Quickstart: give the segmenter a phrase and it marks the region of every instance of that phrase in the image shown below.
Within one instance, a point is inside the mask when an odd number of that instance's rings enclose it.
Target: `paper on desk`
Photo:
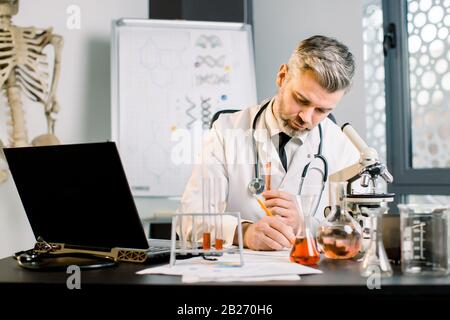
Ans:
[[[320,270],[289,262],[289,251],[269,252],[260,252],[244,250],[244,266],[238,267],[239,259],[239,254],[226,254],[218,259],[218,261],[208,261],[200,257],[184,260],[178,260],[174,266],[167,265],[150,268],[137,272],[137,274],[152,274],[181,275],[183,282],[187,283],[209,281],[225,282],[238,281],[258,281],[281,280],[300,280],[299,275],[323,273]]]
[[[289,258],[291,249],[285,249],[278,251],[257,251],[246,249],[244,249],[244,255],[245,257],[249,257],[248,259],[253,259],[250,257],[256,256],[264,257],[263,256],[270,258],[271,261],[273,261],[273,257],[277,259],[281,258],[281,261],[289,261]]]
[[[300,276],[296,275],[266,276],[244,277],[237,277],[217,278],[213,279],[195,276],[189,275],[182,275],[182,283],[189,283],[208,282],[212,281],[217,282],[249,282],[272,281],[295,281],[300,280]]]

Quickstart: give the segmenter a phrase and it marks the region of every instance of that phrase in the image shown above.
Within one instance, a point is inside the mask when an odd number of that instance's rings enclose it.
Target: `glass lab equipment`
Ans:
[[[177,256],[182,255],[202,255],[207,260],[220,262],[220,257],[227,253],[236,253],[236,266],[244,266],[243,251],[243,245],[242,224],[241,217],[239,212],[225,212],[223,213],[183,213],[174,215],[172,219],[171,240],[171,247],[170,264],[171,266],[175,265]],[[226,219],[230,219],[232,217],[237,220],[238,245],[223,245],[220,247],[216,246],[205,249],[204,246],[199,247],[197,243],[197,238],[194,232],[190,237],[183,232],[185,225],[197,221],[209,220],[210,224],[209,226],[210,230],[217,230],[219,226],[215,223],[219,221],[223,223]],[[197,231],[203,233],[201,229]],[[177,235],[178,234],[179,239],[177,242]],[[193,226],[192,228],[193,232],[195,231]]]
[[[210,177],[203,177],[202,182],[202,194],[203,208],[202,213],[211,213],[212,205],[212,198],[213,192],[212,194],[211,189],[212,185]],[[211,247],[210,219],[210,216],[206,215],[202,215],[202,245],[204,250],[209,250]]]
[[[216,250],[222,250],[223,248],[224,237],[223,230],[223,215],[220,214],[225,212],[226,203],[224,193],[224,189],[223,185],[224,179],[216,177],[211,181],[214,183],[211,189],[212,193],[211,202],[212,204],[211,213],[218,213],[213,217],[215,226],[214,231],[214,236],[215,240],[214,241]]]
[[[320,253],[317,248],[315,237],[311,230],[311,215],[313,215],[316,208],[316,204],[319,199],[319,193],[311,192],[305,192],[296,198],[297,208],[300,216],[299,219],[299,226],[295,241],[292,247],[290,255],[290,261],[293,262],[305,265],[316,265],[320,260]]]
[[[382,233],[382,215],[388,213],[388,208],[383,206],[373,206],[369,205],[360,207],[362,213],[369,216],[370,234],[370,243],[366,251],[360,266],[360,272],[362,277],[369,277],[376,274],[382,277],[389,277],[393,275],[393,272],[384,247]]]
[[[181,213],[176,215],[172,218],[171,247],[170,265],[175,265],[177,256],[190,254],[196,256],[200,255],[205,259],[212,262],[217,261],[226,253],[240,253],[236,257],[237,261],[230,264],[238,267],[244,265],[243,256],[243,239],[240,212],[225,212],[226,206],[226,194],[225,190],[226,182],[225,178],[205,175],[202,179],[202,212],[188,212],[182,207]],[[225,244],[224,233],[225,221],[231,220],[237,221],[238,245]]]
[[[202,179],[202,183],[203,213],[224,213],[226,205],[225,187],[224,186],[226,183],[224,178],[213,176],[207,176]],[[219,214],[217,215],[202,215],[202,245],[204,250],[210,250],[213,243],[215,247],[219,249],[223,247],[223,216]]]
[[[448,242],[447,226],[448,222],[448,208],[443,206],[431,205],[407,204],[398,205],[400,212],[401,238],[401,257],[402,273],[409,275],[436,275],[438,276],[447,275],[448,271],[448,252],[447,248]]]
[[[319,248],[327,258],[334,259],[347,259],[352,258],[358,254],[361,248],[362,234],[361,226],[357,223],[347,211],[346,198],[345,199],[347,182],[331,182],[329,189],[329,200],[331,204],[331,210],[325,220],[320,224],[317,235],[317,240]]]

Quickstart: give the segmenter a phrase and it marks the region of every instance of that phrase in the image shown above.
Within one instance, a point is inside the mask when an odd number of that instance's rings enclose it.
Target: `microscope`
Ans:
[[[365,225],[363,216],[367,217],[367,209],[380,207],[383,203],[392,202],[394,199],[394,193],[378,193],[377,188],[378,180],[380,176],[386,183],[393,183],[393,177],[389,172],[384,164],[379,161],[378,154],[376,150],[368,146],[349,123],[345,123],[341,128],[343,132],[350,140],[360,153],[360,158],[358,162],[329,176],[329,182],[348,182],[346,195],[347,209],[354,219],[364,228]],[[365,192],[358,192],[351,185],[359,179],[361,188]]]

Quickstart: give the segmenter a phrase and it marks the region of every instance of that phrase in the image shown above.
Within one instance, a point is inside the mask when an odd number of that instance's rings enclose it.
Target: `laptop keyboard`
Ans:
[[[149,248],[149,251],[154,252],[161,252],[170,251],[170,247],[166,246],[152,246],[152,244]]]
[[[150,252],[161,252],[170,251],[171,245],[171,240],[163,239],[148,239],[149,249]]]

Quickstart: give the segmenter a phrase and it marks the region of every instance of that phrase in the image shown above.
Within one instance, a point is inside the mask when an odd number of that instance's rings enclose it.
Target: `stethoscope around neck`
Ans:
[[[252,135],[252,143],[255,156],[254,173],[254,178],[250,182],[248,186],[251,194],[259,194],[263,192],[265,187],[265,183],[264,179],[260,177],[259,172],[259,154],[256,142],[255,135],[256,126],[259,118],[269,105],[270,101],[268,101],[262,106],[253,119],[251,137]],[[313,212],[313,216],[315,214],[324,190],[328,175],[328,164],[326,159],[322,153],[322,147],[323,135],[322,128],[321,124],[318,125],[320,141],[317,154],[314,155],[314,159],[318,159],[323,162],[322,183],[318,200]],[[307,176],[312,160],[303,169],[301,177],[299,186],[298,195],[301,195],[303,188],[304,182]]]

